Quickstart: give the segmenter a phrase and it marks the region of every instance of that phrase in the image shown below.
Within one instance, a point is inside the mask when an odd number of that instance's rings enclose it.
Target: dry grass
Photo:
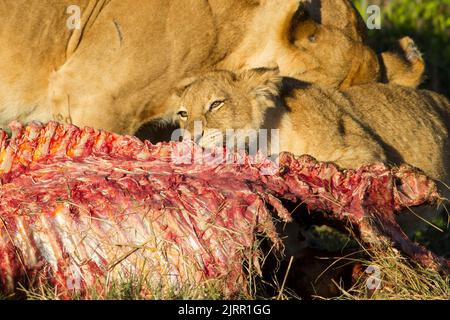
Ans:
[[[363,299],[386,300],[450,300],[450,275],[442,275],[433,270],[426,269],[406,258],[399,252],[387,243],[380,243],[377,248],[369,250],[358,244],[365,256],[364,260],[353,255],[349,255],[340,259],[347,263],[359,263],[362,267],[362,275],[351,288],[344,289],[341,284],[336,284],[341,289],[341,295],[332,299],[343,300],[359,300]],[[144,273],[139,278],[110,282],[105,286],[92,287],[87,289],[89,299],[126,300],[134,300],[201,299],[216,300],[224,298],[224,279],[211,280],[200,284],[189,284],[185,287],[170,291],[167,290],[167,285],[159,287],[147,281]],[[291,289],[286,287],[284,281],[278,282],[273,279],[262,280],[258,271],[251,260],[243,262],[243,267],[247,278],[248,288],[233,298],[250,300],[257,299],[274,299],[278,300],[295,299],[300,299]],[[30,300],[54,300],[61,299],[62,295],[54,288],[46,284],[43,284],[31,290],[19,287],[19,297]],[[379,270],[380,288],[376,290],[369,290],[367,284],[369,275],[363,272],[369,266],[374,266]],[[262,283],[275,289],[276,294],[271,297],[262,297],[260,289]],[[254,243],[253,254],[262,254],[260,248],[262,238]],[[329,243],[330,235],[325,232],[320,232],[321,237],[325,237]],[[259,257],[262,265],[268,254]],[[0,296],[0,299],[11,299],[16,297],[10,296]],[[73,299],[82,299],[81,296],[74,295]],[[349,239],[344,237],[342,241],[346,243]],[[325,299],[320,296],[315,299]],[[280,279],[286,279],[283,275]],[[290,272],[289,267],[286,272]]]
[[[380,285],[378,289],[372,290],[368,289],[369,274],[365,274],[348,290],[341,289],[342,295],[336,299],[347,299],[358,300],[362,299],[385,300],[446,300],[450,299],[450,279],[449,275],[442,275],[434,270],[427,269],[407,259],[403,256],[394,248],[388,244],[384,243],[377,248],[367,252],[369,258],[365,260],[355,260],[362,264],[363,269],[369,266],[374,266],[379,272]]]

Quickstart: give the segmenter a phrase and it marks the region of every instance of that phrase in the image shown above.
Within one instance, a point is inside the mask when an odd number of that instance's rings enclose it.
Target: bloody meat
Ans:
[[[351,223],[364,243],[371,245],[382,237],[390,240],[407,255],[428,267],[442,270],[448,267],[448,262],[409,240],[394,220],[394,215],[406,207],[435,203],[439,198],[434,182],[415,169],[408,167],[392,168],[380,163],[368,165],[355,170],[342,170],[332,163],[321,163],[308,156],[297,157],[288,153],[281,153],[278,164],[264,158],[224,152],[226,156],[235,160],[228,163],[209,160],[221,150],[204,150],[190,143],[171,142],[154,145],[130,136],[123,136],[89,128],[80,129],[71,125],[31,123],[25,126],[15,122],[10,125],[12,132],[10,140],[5,132],[0,132],[0,292],[9,293],[16,291],[19,285],[29,288],[45,285],[54,287],[61,297],[70,298],[74,293],[89,298],[89,288],[94,287],[102,295],[110,282],[144,277],[155,289],[176,291],[190,285],[199,285],[213,279],[223,281],[222,293],[228,298],[248,289],[248,276],[243,264],[259,271],[259,254],[255,247],[258,235],[266,235],[279,248],[281,243],[274,226],[272,210],[284,221],[290,221],[290,215],[280,200],[305,203],[309,209],[329,212],[329,218]],[[190,150],[184,160],[191,160],[196,155],[195,161],[173,161],[180,150]]]

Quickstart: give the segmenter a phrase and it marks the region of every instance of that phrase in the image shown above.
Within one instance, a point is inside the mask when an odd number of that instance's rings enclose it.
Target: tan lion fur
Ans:
[[[338,90],[304,83],[291,79],[279,77],[276,71],[258,70],[250,70],[237,74],[227,71],[211,72],[191,81],[180,93],[173,110],[174,118],[182,127],[193,133],[194,121],[201,121],[203,130],[200,136],[194,137],[201,145],[208,147],[224,144],[226,129],[279,129],[279,151],[288,151],[298,155],[308,154],[322,161],[332,161],[345,168],[356,168],[367,163],[380,162],[399,165],[405,163],[419,168],[431,177],[450,185],[450,136],[450,104],[446,98],[433,92],[414,89],[396,85],[370,84],[355,86],[345,90]],[[448,196],[450,190],[438,182],[444,195]],[[221,102],[218,108],[211,108],[216,100]],[[223,135],[218,134],[211,129],[218,129]],[[180,111],[185,112],[182,118]]]
[[[383,82],[416,88],[421,82],[425,69],[425,63],[419,50],[411,38],[405,37],[399,40],[397,51],[385,52],[378,56],[374,50],[364,42],[364,38],[356,37],[352,26],[346,26],[342,29],[333,25],[321,24],[312,19],[306,11],[298,11],[296,16],[292,20],[292,24],[286,34],[290,34],[290,40],[296,48],[307,56],[304,60],[310,63],[308,71],[303,74],[296,74],[293,70],[291,76],[304,81],[344,89],[352,86],[376,82]],[[319,76],[327,74],[326,79]],[[354,22],[353,26],[360,25]]]
[[[345,33],[359,48],[363,40],[361,19],[349,1],[308,0],[214,0],[206,1],[190,0],[176,1],[172,0],[132,1],[110,0],[3,0],[0,9],[0,127],[4,127],[13,119],[25,122],[34,120],[47,121],[53,119],[82,126],[86,125],[122,133],[134,133],[143,123],[165,115],[171,88],[186,76],[201,74],[217,67],[225,68],[279,65],[282,75],[295,75],[302,79],[325,85],[339,86],[351,70],[363,70],[348,65],[349,58],[332,54],[321,56],[331,43],[322,43],[318,48],[303,50],[295,46],[286,34],[296,24],[291,21],[298,10],[303,10],[299,3],[304,3],[311,14],[317,14],[323,24]],[[65,12],[69,5],[78,5],[81,10],[81,29],[69,30],[65,23],[70,16]],[[357,49],[350,59],[357,53],[360,65],[371,64],[372,54],[365,57]],[[361,77],[376,81],[376,73],[369,67]],[[332,68],[317,68],[322,60],[331,61]],[[333,40],[335,48],[348,47],[345,40],[342,44]],[[346,81],[347,86],[361,81]]]
[[[109,0],[3,0],[0,9],[0,126],[5,127],[13,118],[22,121],[40,120],[45,121],[52,119],[100,128],[121,133],[132,133],[146,120],[164,112],[162,104],[166,100],[170,88],[185,76],[210,69],[233,50],[242,40],[248,24],[253,18],[258,2],[253,0],[207,1],[190,0],[178,1],[171,0],[133,1]],[[70,16],[65,11],[71,4],[80,6],[82,17],[82,30],[69,30],[65,23]]]
[[[425,63],[421,53],[411,38],[407,37],[403,37],[398,42],[397,50],[392,52],[386,52],[382,53],[382,60],[385,67],[385,78],[387,82],[413,88],[418,87],[421,83],[423,79],[425,71]]]

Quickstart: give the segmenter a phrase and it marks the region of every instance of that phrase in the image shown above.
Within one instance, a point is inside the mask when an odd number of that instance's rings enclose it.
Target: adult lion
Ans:
[[[217,67],[225,69],[241,69],[279,64],[282,74],[318,83],[335,79],[330,85],[338,86],[352,70],[368,70],[363,64],[373,65],[373,54],[369,53],[367,59],[351,59],[359,65],[350,65],[346,62],[314,58],[312,52],[299,49],[289,33],[295,31],[296,13],[304,0],[140,0],[132,1],[110,0],[0,0],[0,126],[5,127],[13,118],[24,122],[34,120],[47,121],[51,119],[100,128],[121,133],[133,133],[145,122],[163,114],[170,88],[187,75],[195,75]],[[363,44],[361,20],[349,1],[312,0],[306,8],[327,24],[344,31],[348,40]],[[360,77],[355,74],[347,85],[376,81],[378,75],[377,70],[365,73]],[[78,7],[81,15],[79,29],[74,29]],[[328,63],[320,68],[327,74],[316,72],[320,63]]]

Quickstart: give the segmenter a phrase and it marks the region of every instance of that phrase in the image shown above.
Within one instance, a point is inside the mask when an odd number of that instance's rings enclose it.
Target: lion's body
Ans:
[[[310,88],[296,90],[292,97],[285,98],[286,104],[291,111],[286,114],[291,124],[279,127],[281,136],[296,137],[285,144],[287,150],[300,154],[305,153],[326,161],[334,161],[347,168],[355,168],[368,162],[381,161],[395,164],[408,163],[423,170],[434,179],[445,179],[450,169],[450,141],[449,137],[450,127],[450,105],[444,97],[429,91],[412,89],[394,85],[371,84],[360,86],[356,86],[343,91],[329,90],[314,86]]]

